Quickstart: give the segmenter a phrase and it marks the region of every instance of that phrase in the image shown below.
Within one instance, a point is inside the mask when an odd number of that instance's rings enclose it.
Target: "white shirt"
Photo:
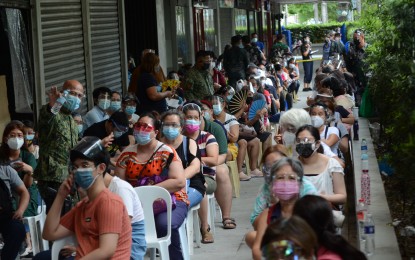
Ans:
[[[132,217],[131,223],[135,223],[144,219],[143,209],[139,198],[137,194],[129,183],[115,176],[114,176],[108,188],[112,192],[120,196],[124,203],[129,216]]]
[[[230,114],[226,113],[225,115],[225,119],[223,124],[225,129],[226,129],[227,132],[230,132],[230,128],[234,125],[239,125],[239,123],[236,119],[236,117]]]
[[[338,138],[338,140],[334,145],[330,146],[331,151],[336,154],[337,154],[338,146],[339,148],[340,137],[338,128],[334,127],[328,127],[326,130],[327,127],[326,125],[324,129],[320,134],[320,138],[321,140],[325,140],[329,138],[329,136],[333,134],[337,136]],[[326,131],[327,130],[327,135],[325,136]]]

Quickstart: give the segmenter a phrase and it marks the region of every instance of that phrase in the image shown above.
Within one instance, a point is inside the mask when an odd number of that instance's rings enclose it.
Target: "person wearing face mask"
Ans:
[[[94,136],[103,139],[108,138],[112,140],[110,144],[106,148],[109,152],[112,158],[117,154],[115,153],[122,151],[126,147],[131,144],[128,136],[133,134],[129,128],[129,122],[126,114],[122,111],[118,111],[113,113],[110,118],[101,122],[93,124],[93,125],[85,130],[83,136]]]
[[[134,126],[134,134],[137,144],[129,146],[122,152],[117,161],[115,172],[118,177],[128,182],[134,187],[150,185],[156,185],[165,188],[173,197],[175,201],[175,207],[172,211],[171,220],[171,244],[169,247],[169,254],[171,259],[183,259],[180,244],[180,238],[178,230],[187,216],[189,202],[185,190],[186,180],[184,170],[176,151],[171,147],[161,142],[156,139],[160,128],[160,123],[152,113],[140,114],[140,118]],[[166,236],[167,231],[167,220],[166,216],[167,212],[162,212],[155,216],[155,223],[158,237]]]
[[[247,35],[246,35],[242,37],[242,41],[244,46],[245,51],[248,53],[249,57],[249,61],[257,65],[261,64],[265,61],[265,57],[258,47],[256,45],[252,44],[251,43],[250,37]]]
[[[110,105],[108,111],[109,116],[111,116],[113,113],[118,111],[121,110],[122,106],[121,95],[120,93],[116,91],[112,91],[110,101]]]
[[[300,191],[302,184],[304,172],[301,162],[296,159],[283,157],[275,163],[272,166],[270,170],[270,186],[271,194],[277,202],[265,210],[258,216],[256,234],[255,239],[252,245],[252,255],[254,260],[261,260],[261,241],[266,229],[268,225],[276,221],[281,218],[287,218],[291,217],[293,208],[295,203],[300,196]]]
[[[36,184],[33,178],[33,172],[37,165],[36,159],[30,152],[25,149],[22,149],[24,144],[24,126],[22,122],[15,120],[7,124],[3,133],[2,144],[0,147],[0,161],[10,166],[16,170],[20,178],[29,192],[30,199],[26,210],[23,212],[21,217],[29,217],[37,215],[38,202],[39,192]],[[21,256],[26,256],[32,253],[32,244],[30,236],[30,231],[28,225],[25,225],[26,233],[26,243],[27,247]]]
[[[109,88],[105,87],[101,87],[94,89],[93,93],[94,107],[83,116],[84,127],[85,129],[95,123],[100,122],[109,118],[109,117],[108,113],[107,113],[110,106],[110,99],[111,91]]]
[[[318,191],[318,194],[326,199],[332,204],[333,208],[338,208],[338,206],[346,202],[346,192],[343,169],[338,161],[323,154],[322,155],[323,150],[321,144],[319,130],[311,125],[306,125],[301,127],[300,127],[296,133],[296,149],[299,159],[303,165],[305,178],[312,182]]]
[[[61,184],[68,176],[67,164],[69,156],[68,151],[74,147],[78,140],[78,129],[71,114],[80,107],[81,101],[84,96],[84,88],[82,84],[75,80],[69,80],[64,83],[62,92],[60,92],[54,87],[49,94],[49,103],[43,106],[40,111],[37,126],[39,150],[39,154],[38,165],[35,171],[34,177],[38,180],[38,187],[48,209],[49,210],[56,195],[51,189],[58,190]],[[62,96],[64,90],[68,91],[67,100],[63,105],[58,114],[54,114],[50,111],[57,99]]]
[[[304,74],[304,86],[303,91],[312,91],[310,85],[313,75],[313,61],[305,61],[307,62],[303,62]],[[301,46],[302,59],[304,60],[308,60],[312,59],[312,49],[310,39],[308,35],[305,35],[303,39],[303,43]]]
[[[339,146],[340,140],[340,133],[338,128],[336,127],[329,126],[328,123],[329,112],[327,106],[322,103],[314,103],[310,108],[311,124],[319,130],[320,136],[320,140],[330,147],[333,153],[337,154]]]
[[[248,66],[249,62],[248,56],[247,52],[243,49],[242,38],[240,35],[236,35],[231,38],[231,43],[232,47],[224,52],[224,57],[223,66],[225,71],[228,78],[228,84],[233,87],[236,87],[236,82],[241,79],[246,79],[246,70]]]
[[[78,137],[79,141],[82,137],[84,129],[84,125],[83,123],[82,116],[78,113],[74,112],[76,113],[72,113],[73,118],[76,124],[77,125],[79,138]]]
[[[226,79],[224,75],[217,66],[217,59],[215,53],[212,51],[208,51],[209,54],[211,58],[210,66],[209,71],[211,73],[213,81],[213,86],[215,91],[217,91],[219,88],[227,86],[226,85]]]
[[[188,103],[183,108],[185,122],[184,123],[184,135],[190,139],[195,140],[199,150],[201,158],[202,170],[206,184],[206,194],[211,194],[216,191],[217,184],[216,183],[216,166],[218,165],[219,147],[214,135],[210,133],[201,130],[200,128],[201,120],[200,122],[201,111],[199,106],[193,103]],[[199,211],[199,214],[201,225],[202,243],[213,243],[214,241],[213,235],[210,231],[210,227],[208,223],[208,201],[206,195],[201,202]]]
[[[248,142],[243,139],[239,139],[239,123],[236,118],[232,115],[227,113],[225,109],[226,103],[222,98],[217,96],[213,96],[211,100],[213,105],[213,112],[215,121],[223,125],[227,136],[228,142],[228,148],[227,161],[235,160],[237,164],[239,175],[239,179],[242,181],[247,181],[252,178],[248,176],[243,172],[242,166],[246,156]]]
[[[264,51],[264,43],[260,41],[259,42],[258,34],[255,32],[251,34],[251,43],[258,47],[261,52],[263,53]]]
[[[201,50],[196,53],[196,61],[194,65],[188,72],[184,80],[181,84],[184,90],[184,95],[187,100],[199,99],[206,96],[213,95],[214,91],[214,82],[211,74],[209,70],[211,65],[211,54],[207,51]]]
[[[59,188],[58,192],[46,219],[42,235],[46,240],[54,241],[68,236],[75,235],[78,244],[76,248],[76,256],[80,258],[103,259],[129,259],[131,254],[132,236],[131,222],[125,206],[121,198],[108,190],[105,185],[103,176],[106,172],[109,161],[109,156],[102,144],[100,139],[96,137],[84,137],[70,152],[70,169],[71,173]],[[62,217],[60,216],[64,201],[72,189],[75,184],[80,188],[86,192],[87,196],[70,211]]]
[[[144,55],[140,67],[140,74],[137,81],[137,88],[134,94],[139,97],[140,101],[138,108],[139,113],[149,112],[154,110],[160,113],[167,111],[167,105],[166,98],[170,98],[176,94],[172,91],[159,92],[158,87],[160,83],[154,75],[160,68],[159,66],[160,60],[158,56],[151,52]]]
[[[39,146],[36,144],[35,143],[36,134],[34,130],[34,124],[32,121],[28,120],[23,120],[22,122],[24,125],[24,138],[25,142],[23,146],[26,150],[33,154],[36,160],[38,160],[39,156]]]

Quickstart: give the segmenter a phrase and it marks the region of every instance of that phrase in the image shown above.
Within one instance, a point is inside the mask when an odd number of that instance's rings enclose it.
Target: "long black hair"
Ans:
[[[331,251],[339,255],[344,260],[366,260],[366,256],[360,251],[354,247],[345,239],[340,235],[336,234],[331,205],[327,200],[319,196],[313,195],[307,195],[296,201],[293,211],[293,214],[302,218],[308,223],[317,235],[318,243],[320,247],[322,246]]]
[[[303,125],[297,130],[296,135],[296,139],[301,132],[306,130],[309,131],[314,138],[316,142],[319,141],[320,141],[320,134],[318,130],[318,129],[311,125]],[[318,149],[317,150],[318,153],[324,154],[324,149],[322,144],[320,142],[320,145]]]

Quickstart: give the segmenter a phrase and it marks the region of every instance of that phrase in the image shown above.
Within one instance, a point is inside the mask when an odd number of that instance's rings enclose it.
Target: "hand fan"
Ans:
[[[247,95],[248,93],[246,89],[242,89],[242,90],[235,93],[229,102],[228,106],[229,110],[230,113],[233,114],[237,113],[242,107],[245,101],[246,101]]]
[[[254,118],[258,110],[260,110],[266,107],[266,101],[262,99],[257,100],[253,101],[248,113],[248,119],[251,120]]]

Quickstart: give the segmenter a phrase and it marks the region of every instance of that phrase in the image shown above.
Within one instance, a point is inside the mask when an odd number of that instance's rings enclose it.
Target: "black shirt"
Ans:
[[[151,87],[158,86],[158,84],[156,80],[152,74],[144,72],[142,72],[138,80],[136,93],[139,100],[140,102],[139,108],[139,113],[150,112],[154,110],[160,113],[167,111],[167,103],[165,98],[161,99],[162,100],[156,101],[150,100],[147,94],[147,89]]]
[[[95,123],[85,130],[83,136],[94,136],[100,138],[98,139],[103,139],[109,135],[106,130],[105,125],[105,124],[108,120],[108,119],[97,123]],[[107,149],[112,157],[113,156],[114,156],[116,151],[120,149],[121,147],[125,147],[129,145],[130,144],[128,136],[129,132],[126,132],[118,138],[114,139],[112,143]]]
[[[182,165],[184,169],[197,157],[201,161],[199,150],[198,148],[197,150],[197,156],[194,156],[189,150],[189,139],[187,139],[187,161],[184,153],[183,144],[185,143],[184,139],[188,137],[184,136],[183,137],[183,141],[180,145],[176,150],[176,151],[182,162]],[[190,180],[190,184],[189,187],[191,187],[195,189],[201,193],[203,195],[205,194],[206,188],[204,184],[205,182],[204,176],[200,170],[198,173],[193,176]]]

